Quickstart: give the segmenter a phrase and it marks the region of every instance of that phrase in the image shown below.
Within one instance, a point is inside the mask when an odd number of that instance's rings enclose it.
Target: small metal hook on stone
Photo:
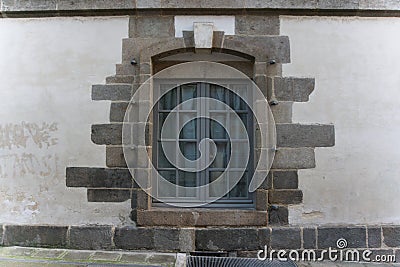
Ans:
[[[132,64],[130,65],[137,65],[137,62],[135,58],[133,58],[130,63]]]

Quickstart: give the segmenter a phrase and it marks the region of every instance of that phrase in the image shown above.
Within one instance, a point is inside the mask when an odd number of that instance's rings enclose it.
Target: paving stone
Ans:
[[[13,225],[6,225],[4,236],[4,245],[9,246],[27,246],[34,247],[38,246],[43,247],[65,247],[67,244],[66,238],[67,236],[67,227],[55,226],[35,226]]]
[[[271,239],[271,245],[270,243],[271,248],[275,250],[280,249],[300,249],[301,247],[301,235],[300,228],[272,228]]]
[[[272,204],[298,204],[302,203],[303,198],[303,194],[301,190],[270,190],[269,193],[269,202]]]
[[[101,100],[122,101],[130,101],[132,92],[132,85],[130,84],[110,84],[106,85],[93,85],[92,88],[92,100]]]
[[[276,189],[297,189],[298,187],[298,176],[297,171],[274,171],[273,174],[273,188]]]
[[[236,34],[253,35],[279,35],[280,21],[278,16],[235,16],[235,30]]]
[[[114,242],[117,249],[136,250],[143,250],[145,249],[150,250],[154,249],[154,228],[143,228],[125,227],[123,228],[115,228]]]
[[[136,186],[129,171],[129,169],[115,168],[110,169],[106,168],[75,167],[68,167],[66,170],[66,183],[68,187],[79,187],[102,188],[117,188],[126,189]]]
[[[92,226],[76,227],[72,226],[70,229],[70,242],[69,247],[77,249],[99,250],[104,249],[112,249],[112,230],[110,226]]]
[[[93,251],[82,251],[70,250],[65,251],[67,252],[62,258],[62,260],[67,261],[78,261],[76,260],[83,261],[88,261],[95,252]]]
[[[337,248],[337,241],[342,238],[346,239],[347,244],[347,248],[366,248],[366,227],[350,227],[342,226],[344,227],[337,226],[339,227],[318,227],[318,248],[322,249],[326,249],[330,247]]]
[[[371,248],[380,248],[382,244],[382,240],[381,233],[382,235],[381,227],[374,227],[368,226],[367,230],[368,232],[368,247]]]
[[[276,124],[277,136],[277,145],[280,147],[329,147],[335,145],[335,133],[333,125],[326,125],[316,124],[312,125],[294,124]]]
[[[113,189],[88,189],[87,192],[87,196],[88,202],[124,202],[130,199],[131,197],[131,191],[129,190]]]
[[[391,247],[400,247],[400,227],[398,226],[384,226],[382,227],[383,237],[383,242],[386,246]]]
[[[303,228],[303,248],[306,249],[316,249],[316,229],[314,228]]]
[[[90,258],[91,260],[102,261],[115,261],[119,260],[121,256],[119,253],[111,252],[104,252],[96,251]]]
[[[288,209],[286,206],[278,205],[271,205],[269,208],[268,212],[269,218],[269,224],[279,226],[279,225],[283,226],[284,225],[288,225],[289,221],[288,220]]]
[[[313,148],[278,148],[278,151],[276,152],[274,160],[272,165],[272,169],[304,169],[315,168],[315,156]]]
[[[122,143],[122,124],[95,124],[97,125],[92,125],[92,129],[91,138],[93,142],[94,143],[100,145],[121,145]]]
[[[38,249],[34,248],[14,247],[0,247],[0,256],[3,257],[30,257],[37,253],[38,251]]]
[[[37,250],[37,251],[33,256],[34,258],[49,259],[54,259],[61,258],[61,256],[67,252],[65,250],[53,249],[39,249],[41,250]]]
[[[156,15],[154,16],[144,16],[130,17],[129,24],[129,35],[132,39],[132,37],[154,37],[158,38],[165,37],[175,37],[174,16],[164,16]]]
[[[195,240],[196,246],[196,250],[217,251],[221,250],[223,251],[246,250],[255,250],[260,248],[260,243],[259,241],[257,229],[251,228],[246,229],[244,228],[231,228],[229,229],[220,228],[216,229],[196,229],[196,236]]]

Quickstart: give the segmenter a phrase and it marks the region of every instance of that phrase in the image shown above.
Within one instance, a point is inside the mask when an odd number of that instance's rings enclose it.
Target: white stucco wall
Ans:
[[[122,39],[128,36],[128,17],[96,18],[83,18],[4,19],[0,19],[0,176],[0,223],[37,224],[87,224],[91,223],[106,224],[119,224],[130,213],[130,203],[113,204],[91,203],[87,202],[85,189],[67,188],[65,184],[65,166],[105,166],[105,148],[93,144],[90,140],[91,124],[108,122],[109,102],[91,102],[91,84],[105,83],[105,77],[115,73],[115,64],[121,62],[121,49]]]
[[[300,171],[300,187],[304,193],[304,205],[293,206],[290,211],[290,223],[295,224],[343,223],[400,223],[400,64],[400,18],[357,18],[281,17],[281,33],[289,36],[291,44],[291,59],[292,63],[284,66],[284,76],[307,76],[316,78],[316,86],[309,103],[296,103],[293,112],[295,122],[315,123],[334,123],[336,131],[336,145],[332,148],[316,148],[316,169]]]

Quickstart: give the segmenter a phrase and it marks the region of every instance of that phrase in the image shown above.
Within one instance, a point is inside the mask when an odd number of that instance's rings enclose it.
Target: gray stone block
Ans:
[[[180,229],[174,228],[157,228],[155,229],[154,230],[154,249],[158,251],[179,251],[180,245],[179,239]]]
[[[260,248],[260,244],[257,229],[253,228],[219,228],[217,229],[196,229],[195,236],[196,250],[217,251],[221,250],[224,251],[247,250],[255,250]]]
[[[57,4],[57,0],[17,0],[19,1],[11,0],[2,0],[2,11],[10,12],[15,11],[52,11],[56,10]]]
[[[301,247],[301,235],[300,228],[272,228],[271,239],[271,249],[277,250],[280,249],[300,249]]]
[[[114,241],[115,246],[117,249],[132,250],[154,250],[154,228],[146,228],[126,227],[121,228],[115,228]]]
[[[301,190],[270,190],[269,193],[268,198],[269,196],[269,202],[272,204],[298,204],[302,203],[303,198],[303,194]]]
[[[130,199],[131,197],[131,191],[129,190],[113,189],[88,189],[87,192],[87,196],[88,202],[116,202],[114,203],[120,202],[124,202]]]
[[[275,155],[275,157],[272,166],[273,169],[306,169],[315,167],[315,156],[313,148],[279,148]]]
[[[116,64],[116,75],[137,75],[139,74],[138,71],[139,68],[138,65],[133,65],[129,63],[124,63],[126,64]]]
[[[92,88],[92,100],[101,100],[122,101],[130,101],[131,97],[132,89],[132,85],[130,84],[115,84],[113,85],[93,85]]]
[[[77,227],[71,226],[69,234],[69,243],[70,241],[69,247],[75,249],[99,250],[104,249],[112,249],[112,231],[111,226],[91,226]]]
[[[179,237],[179,250],[182,252],[190,252],[195,251],[195,228],[180,228]]]
[[[335,142],[335,133],[333,125],[325,125],[317,124],[313,125],[291,124],[276,124],[277,136],[277,147],[327,147],[334,146]]]
[[[66,171],[66,183],[68,187],[78,187],[101,188],[113,188],[128,189],[136,186],[128,169],[121,169],[115,168],[111,169],[101,168],[77,167],[68,167]]]
[[[293,102],[280,102],[276,105],[271,105],[270,107],[276,124],[277,123],[291,123],[292,121],[292,112]]]
[[[369,227],[367,228],[368,234],[368,248],[380,248],[382,245],[382,232],[381,227]]]
[[[158,38],[167,37],[175,37],[174,16],[164,16],[158,15],[150,16],[142,16],[130,17],[129,24],[129,38],[142,37],[154,37]]]
[[[3,244],[6,246],[16,246],[39,247],[66,247],[67,243],[67,233],[68,227],[56,226],[35,226],[13,225],[6,225],[5,228]]]
[[[253,35],[279,35],[280,25],[280,21],[278,16],[235,16],[235,30],[236,34]]]
[[[342,226],[344,227],[337,226],[339,227],[318,227],[318,249],[326,249],[330,247],[337,248],[337,241],[343,237],[347,242],[347,248],[365,248],[367,243],[366,242],[366,227],[350,227]]]
[[[274,171],[273,174],[273,188],[276,189],[297,189],[298,187],[298,176],[297,171]]]
[[[383,242],[386,246],[391,247],[400,247],[400,227],[398,226],[384,226],[382,227],[383,237]]]
[[[268,190],[258,189],[255,192],[256,199],[255,202],[256,206],[256,210],[267,211],[268,209]]]
[[[307,102],[311,93],[313,92],[315,85],[315,78],[305,78],[283,77],[274,77],[274,90],[275,96],[278,101],[286,101],[303,102]]]
[[[347,0],[343,1],[329,0],[319,0],[318,3],[317,8],[320,9],[327,9],[331,10],[331,9],[350,10],[357,10],[359,7],[359,0]]]
[[[112,5],[109,1],[99,0],[72,0],[74,1],[68,0],[58,0],[58,10],[62,11],[63,10],[91,10],[118,9],[130,9],[135,8],[134,1],[130,0],[116,0],[112,2]]]
[[[100,124],[92,125],[92,129],[91,138],[92,142],[99,145],[121,145],[122,143],[122,124],[118,124],[114,123],[115,124]]]
[[[246,1],[245,6],[245,8],[268,8],[275,9],[279,8],[284,9],[313,9],[317,7],[317,4],[318,0],[272,0],[268,1],[262,0],[249,0],[251,1]]]
[[[106,84],[132,84],[134,81],[136,76],[134,75],[116,75],[112,76],[106,77]]]
[[[129,103],[130,102],[113,102],[112,104],[111,102],[110,113],[110,122],[122,122],[124,121],[125,113],[128,107]]]
[[[303,248],[306,249],[316,249],[316,229],[314,228],[303,228]]]
[[[123,151],[123,148],[119,146],[107,146],[106,149],[106,165],[109,167],[120,167],[125,168],[127,167]]]
[[[278,63],[290,63],[290,49],[289,38],[286,36],[250,36],[236,35],[234,36],[225,36],[223,47],[224,48],[238,51],[255,57],[256,61],[267,62],[273,59]]]
[[[286,206],[272,205],[274,206],[270,206],[268,211],[269,219],[269,224],[274,225],[288,225],[288,209]]]
[[[0,224],[0,246],[4,245],[3,244],[3,225]]]
[[[267,176],[263,182],[259,187],[258,189],[262,189],[267,190],[272,188],[272,172],[269,172]]]
[[[359,0],[359,9],[364,10],[400,10],[400,2],[397,0],[378,0],[380,1],[374,0]]]

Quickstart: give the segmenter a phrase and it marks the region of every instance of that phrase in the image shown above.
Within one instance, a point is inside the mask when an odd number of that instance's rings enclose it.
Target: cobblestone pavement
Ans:
[[[185,255],[174,253],[161,253],[149,251],[137,252],[115,251],[93,251],[77,250],[55,249],[16,247],[0,247],[0,267],[55,267],[59,266],[64,267],[185,267]],[[298,267],[390,267],[400,267],[400,264],[384,264],[362,263],[328,262],[300,262],[296,263]]]

